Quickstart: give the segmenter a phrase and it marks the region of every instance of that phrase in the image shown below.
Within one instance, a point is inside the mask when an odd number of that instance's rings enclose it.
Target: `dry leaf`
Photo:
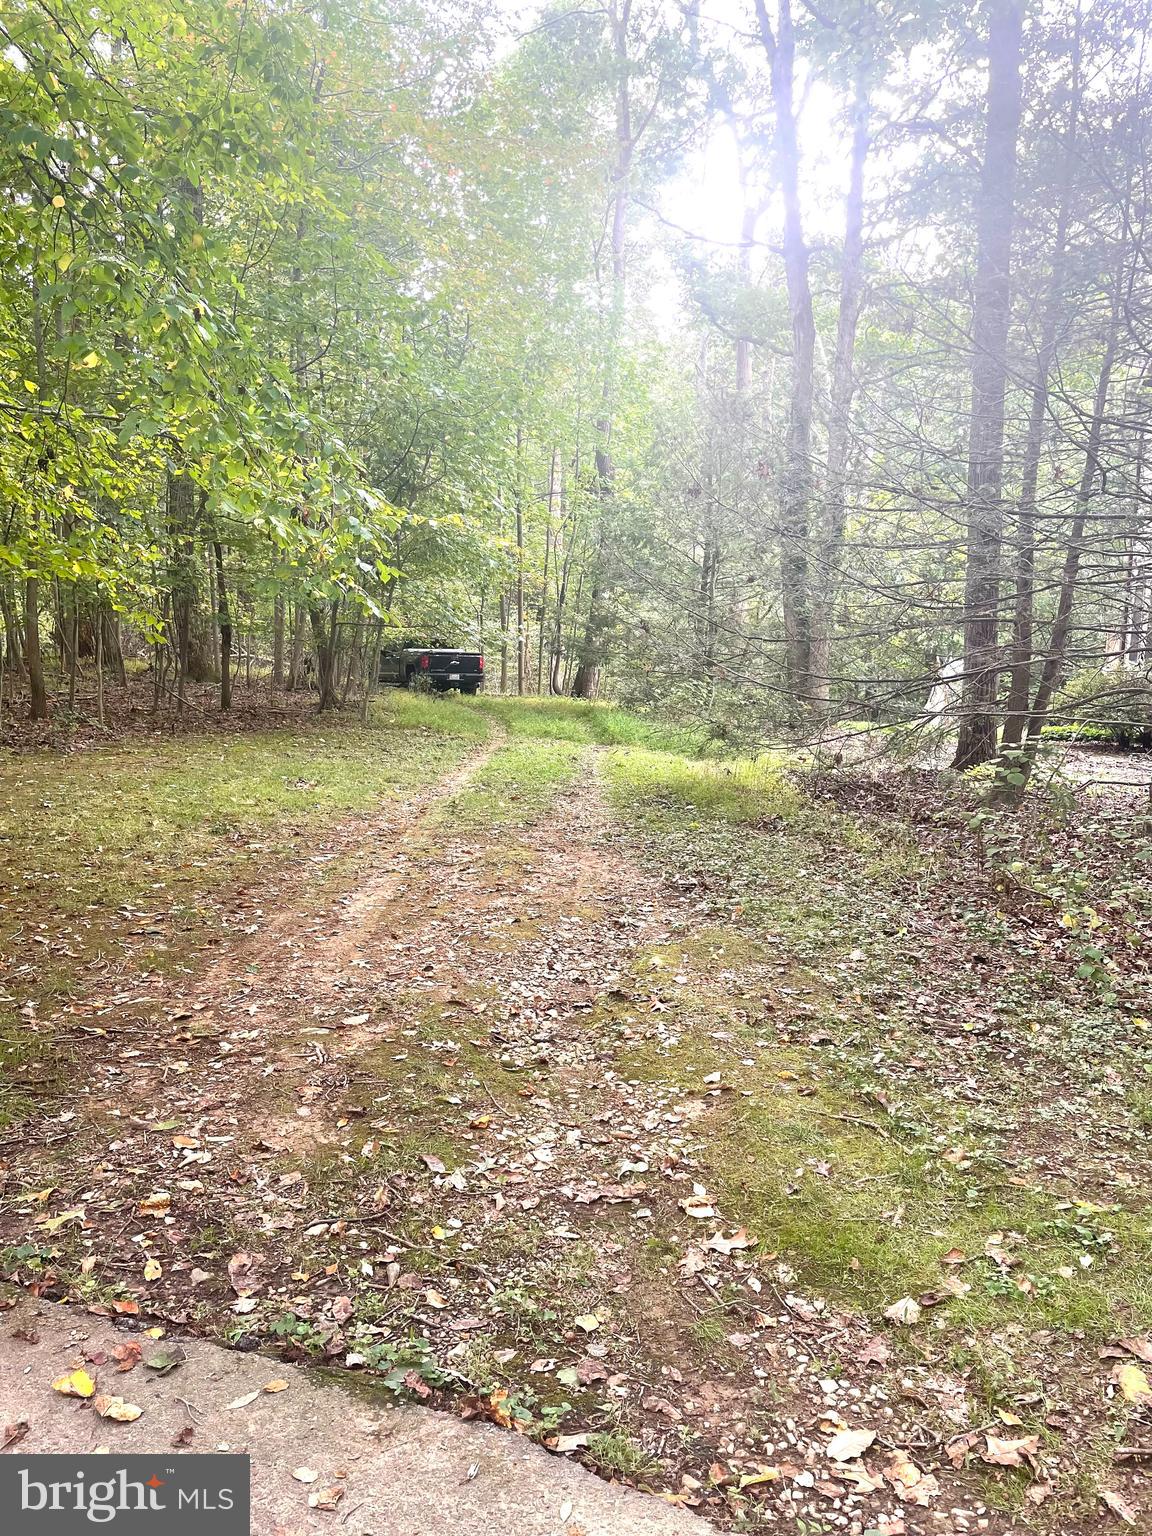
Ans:
[[[294,1479],[305,1484],[309,1484],[316,1481],[318,1474],[315,1470],[304,1466],[301,1466],[294,1469],[291,1474]]]
[[[53,1389],[62,1395],[78,1397],[85,1399],[92,1397],[96,1389],[96,1382],[85,1369],[77,1369],[55,1379],[52,1383]]]
[[[847,1429],[832,1437],[826,1448],[829,1458],[839,1462],[856,1461],[875,1441],[875,1434],[872,1430],[859,1429],[855,1430]]]
[[[132,1370],[141,1359],[142,1349],[141,1345],[135,1340],[112,1347],[112,1356],[116,1362],[116,1371],[125,1372]]]
[[[1123,1521],[1131,1526],[1136,1524],[1137,1516],[1131,1505],[1118,1493],[1110,1490],[1101,1490],[1100,1497],[1107,1507]]]
[[[289,1381],[281,1379],[275,1379],[266,1383],[262,1389],[265,1394],[272,1394],[281,1392],[289,1388]]]
[[[139,1406],[125,1401],[122,1397],[109,1395],[97,1395],[93,1403],[98,1414],[103,1418],[125,1423],[134,1421],[140,1418],[143,1411]]]
[[[258,1287],[258,1278],[256,1272],[256,1262],[251,1254],[240,1250],[229,1259],[227,1268],[232,1289],[237,1296],[242,1298],[251,1296]]]
[[[1118,1366],[1113,1373],[1112,1380],[1119,1388],[1126,1401],[1134,1403],[1146,1403],[1152,1400],[1152,1386],[1147,1375],[1139,1365],[1129,1362]]]
[[[737,1250],[743,1250],[752,1248],[757,1244],[758,1239],[749,1235],[747,1228],[742,1226],[735,1231],[730,1237],[726,1237],[720,1232],[715,1233],[703,1246],[707,1249],[711,1249],[724,1255],[728,1255]]]
[[[924,1507],[939,1493],[939,1483],[933,1475],[925,1473],[901,1451],[895,1451],[890,1457],[884,1471],[884,1478],[890,1482],[897,1498],[902,1502]]]
[[[988,1433],[985,1437],[986,1447],[980,1454],[983,1460],[996,1465],[1009,1466],[1019,1466],[1024,1464],[1025,1459],[1035,1455],[1039,1447],[1039,1435],[1034,1435],[1013,1439],[1002,1438]]]
[[[171,1203],[171,1194],[166,1191],[156,1191],[151,1194],[140,1203],[139,1210],[144,1213],[154,1215],[164,1215],[169,1211]]]
[[[225,1410],[236,1410],[247,1406],[253,1402],[262,1394],[257,1390],[248,1393],[239,1397],[225,1405]]]
[[[911,1297],[904,1297],[884,1310],[884,1316],[896,1323],[903,1326],[912,1326],[918,1321],[921,1315],[922,1309],[919,1303]]]
[[[587,1314],[574,1318],[574,1325],[587,1333],[595,1331],[601,1326],[600,1319],[593,1314]]]
[[[145,1281],[151,1282],[160,1278],[163,1274],[163,1270],[162,1266],[158,1260],[154,1258],[149,1258],[144,1265],[143,1274]]]
[[[679,1202],[682,1209],[691,1217],[698,1219],[711,1219],[716,1213],[709,1199],[705,1196],[694,1195]]]
[[[338,1486],[333,1486],[322,1489],[315,1489],[309,1494],[308,1501],[309,1507],[327,1511],[334,1511],[344,1496],[345,1488]]]

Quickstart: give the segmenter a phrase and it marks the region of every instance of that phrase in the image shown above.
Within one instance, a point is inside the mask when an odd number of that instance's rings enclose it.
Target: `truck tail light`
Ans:
[[[478,659],[478,667],[480,672],[483,673],[485,668],[485,664],[483,655],[480,655]]]
[[[430,666],[430,657],[426,654],[420,656],[419,666],[423,670],[427,670]]]

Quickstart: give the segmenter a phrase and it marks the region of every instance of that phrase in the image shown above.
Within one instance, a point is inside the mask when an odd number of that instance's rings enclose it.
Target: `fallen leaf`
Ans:
[[[1137,1520],[1136,1514],[1133,1508],[1119,1493],[1109,1490],[1101,1490],[1100,1497],[1106,1506],[1123,1521],[1130,1525],[1135,1525]]]
[[[919,1303],[911,1297],[904,1297],[884,1310],[884,1316],[896,1323],[903,1326],[912,1326],[920,1319],[922,1309]]]
[[[0,1451],[6,1450],[13,1445],[23,1440],[29,1432],[30,1425],[28,1419],[21,1419],[10,1424],[5,1425],[0,1440]]]
[[[225,1405],[225,1410],[236,1410],[247,1406],[256,1400],[261,1394],[259,1390],[252,1391],[233,1400]]]
[[[1134,1403],[1146,1403],[1152,1400],[1152,1385],[1143,1369],[1139,1365],[1129,1362],[1118,1366],[1113,1373],[1112,1380],[1119,1388],[1126,1401]]]
[[[258,1287],[258,1278],[256,1273],[257,1263],[253,1256],[245,1251],[238,1251],[229,1259],[227,1268],[232,1289],[241,1298],[251,1296]]]
[[[761,1465],[753,1472],[742,1475],[737,1483],[738,1491],[746,1488],[771,1483],[779,1480],[782,1474],[780,1468],[773,1466],[765,1466]]]
[[[118,1372],[126,1372],[132,1370],[140,1360],[142,1352],[141,1346],[136,1340],[113,1346],[112,1354]]]
[[[140,1310],[139,1303],[133,1299],[120,1298],[112,1301],[112,1308],[115,1313],[123,1315],[137,1315]]]
[[[421,1159],[429,1170],[435,1174],[444,1174],[446,1171],[446,1166],[440,1158],[434,1155],[426,1154],[422,1154]]]
[[[588,1444],[589,1436],[587,1432],[579,1432],[575,1433],[559,1435],[552,1446],[553,1450],[560,1454],[571,1452],[582,1448]]]
[[[262,1389],[265,1394],[272,1394],[281,1392],[288,1389],[290,1383],[286,1380],[280,1379],[275,1379],[266,1383]]]
[[[593,1314],[585,1314],[574,1319],[574,1325],[588,1334],[598,1329],[601,1325],[600,1319]]]
[[[61,1395],[72,1396],[86,1399],[92,1397],[96,1389],[96,1383],[85,1369],[77,1369],[55,1379],[52,1383],[53,1389]]]
[[[170,1351],[158,1351],[143,1361],[146,1368],[161,1376],[166,1375],[185,1362],[186,1356],[182,1353],[178,1354]]]
[[[105,1395],[97,1395],[93,1403],[98,1414],[103,1418],[125,1423],[134,1421],[140,1418],[143,1411],[139,1406],[126,1402],[121,1396]]]
[[[897,1498],[903,1502],[925,1508],[939,1492],[939,1483],[933,1475],[925,1473],[901,1451],[895,1451],[889,1458],[883,1474],[886,1480],[890,1483]]]
[[[317,1479],[319,1474],[314,1470],[305,1466],[301,1466],[294,1469],[291,1474],[294,1479],[302,1483],[307,1484],[314,1483]]]
[[[1034,1435],[1012,1439],[1002,1438],[988,1433],[985,1437],[986,1447],[980,1453],[982,1460],[996,1465],[1011,1466],[1019,1466],[1025,1464],[1025,1459],[1035,1455],[1039,1447],[1039,1435]]]
[[[827,1453],[831,1459],[841,1462],[857,1460],[874,1443],[875,1435],[874,1431],[863,1429],[846,1429],[833,1436],[826,1447]]]
[[[171,1194],[166,1191],[156,1191],[151,1194],[140,1203],[139,1210],[144,1213],[155,1215],[164,1215],[169,1211],[171,1204]]]
[[[345,1489],[337,1485],[322,1489],[315,1489],[309,1494],[308,1501],[309,1507],[327,1511],[334,1511],[344,1496]]]
[[[735,1231],[730,1237],[726,1237],[720,1232],[715,1233],[703,1246],[707,1249],[711,1249],[724,1255],[728,1255],[737,1250],[745,1250],[756,1246],[758,1239],[749,1235],[747,1228],[742,1226]]]
[[[151,1282],[157,1280],[163,1275],[163,1269],[161,1263],[154,1258],[149,1258],[144,1265],[143,1274],[144,1281]]]
[[[1152,1363],[1152,1340],[1145,1336],[1120,1339],[1117,1347],[1128,1352],[1146,1363]]]
[[[698,1219],[711,1219],[716,1213],[709,1199],[705,1196],[694,1195],[679,1202],[682,1209],[691,1217]]]

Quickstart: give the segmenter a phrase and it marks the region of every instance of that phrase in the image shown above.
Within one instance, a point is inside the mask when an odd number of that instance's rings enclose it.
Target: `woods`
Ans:
[[[445,634],[499,656],[500,687],[666,707],[743,739],[827,739],[839,722],[914,725],[941,667],[952,662],[957,768],[1035,750],[1046,726],[1108,731],[1148,715],[1147,106],[1139,6],[948,8],[913,14],[756,4],[733,22],[637,0],[599,11],[546,10],[523,26],[481,6],[255,14],[223,4],[180,14],[113,6],[86,19],[20,4],[4,16],[3,275],[4,708],[9,719],[104,715],[105,689],[146,668],[157,713],[186,710],[189,685],[214,679],[225,711],[240,679],[277,693],[315,686],[321,710],[364,696],[372,636]]]
[[[329,0],[325,3],[8,0],[0,16],[0,1328],[0,1451],[112,1454],[250,1449],[254,1533],[400,1530],[459,1536],[495,1525],[528,1536],[616,1529],[863,1536],[1096,1536],[1152,1520],[1151,899],[1152,600],[1149,0],[591,0]]]

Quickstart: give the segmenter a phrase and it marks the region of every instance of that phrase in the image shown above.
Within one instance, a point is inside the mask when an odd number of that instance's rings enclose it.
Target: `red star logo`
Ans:
[[[163,1481],[157,1478],[155,1474],[147,1481],[146,1486],[157,1489],[163,1486]]]

